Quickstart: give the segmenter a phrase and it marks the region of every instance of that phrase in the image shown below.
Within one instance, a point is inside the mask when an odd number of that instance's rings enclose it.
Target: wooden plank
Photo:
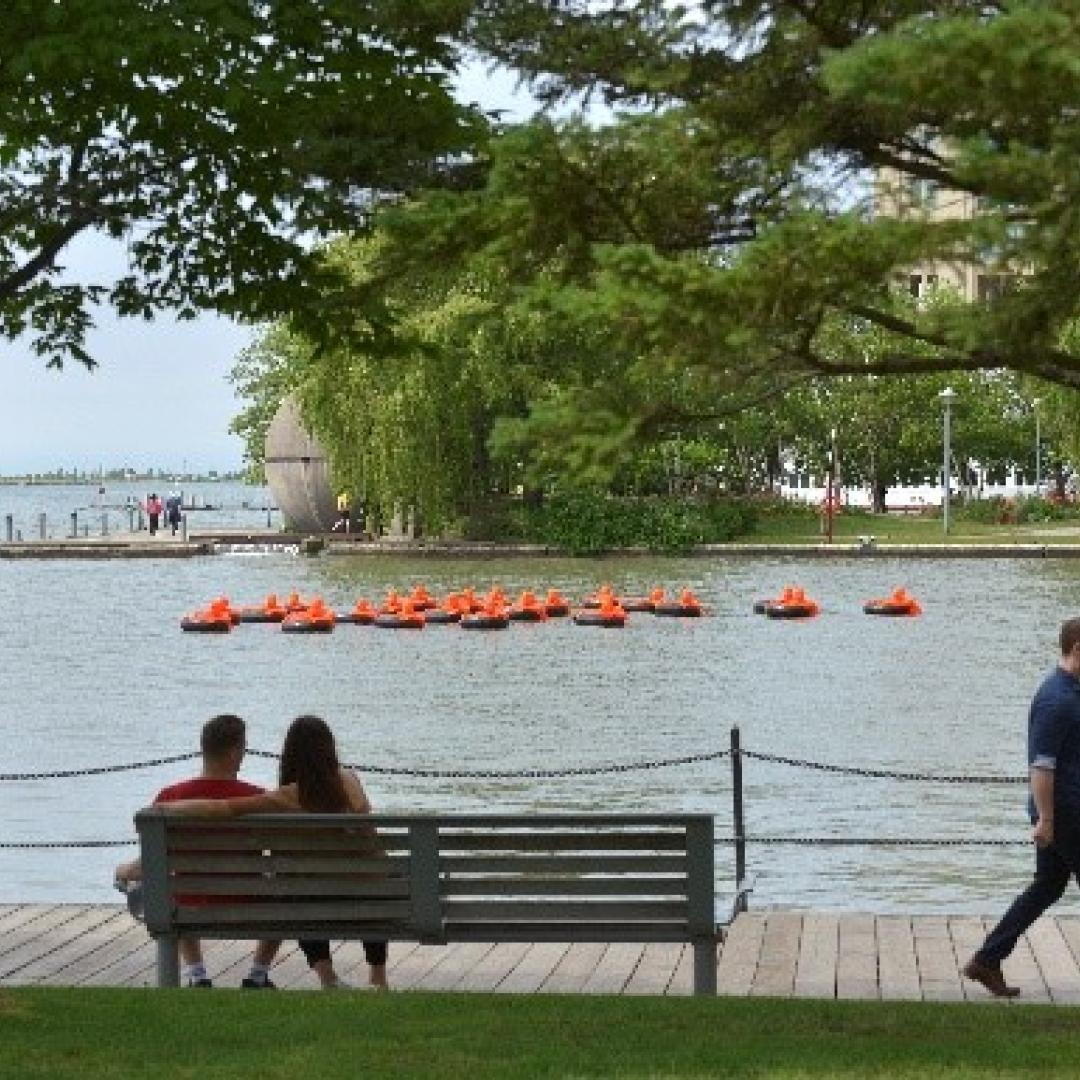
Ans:
[[[506,978],[495,987],[497,993],[536,993],[550,976],[570,946],[567,942],[545,942],[531,944],[523,956]]]
[[[132,920],[124,910],[119,920],[110,924],[113,933],[106,943],[46,981],[51,985],[92,985],[92,980],[123,960],[146,943],[148,939],[144,926]]]
[[[765,913],[745,912],[738,915],[729,929],[722,947],[718,964],[718,994],[744,996],[750,993],[759,962],[765,931]]]
[[[682,949],[665,992],[669,996],[690,996],[693,992],[694,960],[694,951],[691,945],[685,944],[676,947]]]
[[[447,991],[455,989],[471,970],[495,947],[495,943],[483,942],[465,942],[443,950],[443,958],[424,975],[413,984],[418,989],[430,991]]]
[[[35,921],[66,906],[62,905],[48,905],[33,904],[19,906],[18,911],[12,912],[2,928],[4,933],[5,937],[11,932],[22,930]],[[3,944],[0,940],[0,955],[2,955]]]
[[[5,933],[0,943],[0,980],[23,964],[27,958],[39,955],[50,948],[50,942],[58,935],[63,936],[63,926],[80,918],[91,908],[72,905],[57,905]]]
[[[776,911],[767,913],[759,960],[750,991],[753,996],[790,996],[793,991],[803,917],[801,913]]]
[[[607,943],[593,942],[586,943],[576,942],[571,944],[544,984],[544,991],[552,993],[580,993],[600,961],[608,947]]]
[[[226,852],[173,853],[170,860],[170,867],[178,873],[293,874],[317,875],[327,873],[343,873],[352,874],[369,873],[381,875],[389,873],[407,874],[409,863],[408,857],[358,858],[351,852],[341,857],[331,857],[323,853],[299,853],[288,855]]]
[[[875,999],[879,997],[876,931],[874,916],[854,914],[845,916],[839,921],[838,950],[836,977],[836,997],[846,999]]]
[[[1080,966],[1080,918],[1065,916],[1057,916],[1055,920],[1060,934],[1069,949],[1074,961]]]
[[[542,855],[529,853],[518,856],[510,854],[461,856],[443,855],[440,859],[440,870],[447,875],[512,874],[559,875],[634,874],[643,875],[672,874],[685,876],[687,861],[685,856],[663,855],[617,855],[606,858],[601,865],[593,855]]]
[[[804,917],[793,990],[795,997],[832,998],[836,993],[837,968],[839,939],[839,921],[835,915],[807,913]]]
[[[633,975],[644,951],[644,944],[622,942],[610,944],[583,986],[581,992],[603,994],[621,994]]]
[[[561,896],[570,897],[585,895],[654,897],[669,896],[686,897],[686,878],[662,877],[604,877],[546,878],[499,876],[495,877],[485,876],[470,878],[452,877],[441,884],[442,895],[447,898],[460,896],[535,897]]]
[[[985,937],[982,919],[977,916],[952,915],[947,921],[953,946],[953,952],[959,973],[968,958],[981,946]],[[965,978],[960,974],[960,985],[966,1000],[984,1000],[989,996],[980,984]]]
[[[95,952],[106,946],[123,924],[123,917],[118,909],[111,910],[99,907],[90,909],[82,919],[64,924],[64,937],[56,939],[56,947],[32,960],[16,971],[8,971],[4,980],[10,985],[22,985],[41,982],[51,982],[55,985],[70,983],[69,967],[78,965]]]
[[[1019,939],[1013,952],[1002,964],[1002,970],[1007,983],[1019,987],[1021,991],[1020,1001],[1027,1003],[1036,1002],[1047,1002],[1051,1000],[1049,991],[1036,962],[1026,933]],[[987,919],[984,925],[986,929],[991,929],[995,921]]]
[[[664,995],[667,991],[683,953],[684,949],[691,953],[691,970],[693,951],[692,947],[676,943],[647,943],[644,948],[641,959],[624,989],[626,995]]]
[[[1036,921],[1026,935],[1035,960],[1052,1001],[1059,1003],[1075,1004],[1080,1003],[1080,968],[1057,922],[1052,917],[1043,917]]]
[[[880,996],[884,1000],[921,1000],[921,990],[916,959],[911,919],[905,916],[878,916],[877,921],[877,936],[879,983]]]
[[[685,852],[687,844],[685,833],[618,832],[590,829],[579,833],[568,833],[537,831],[455,834],[442,830],[439,835],[439,849],[442,854],[476,851],[489,852],[505,851],[514,853],[571,851],[590,852],[600,865],[605,861],[605,852],[641,851],[646,852]]]
[[[507,978],[524,956],[531,944],[527,942],[504,942],[496,944],[459,982],[457,988],[464,991],[494,991],[503,980]]]
[[[255,829],[248,831],[179,832],[171,829],[168,834],[168,851],[170,859],[178,855],[191,855],[198,852],[250,855],[268,853],[267,857],[297,856],[306,853],[321,853],[325,858],[335,854],[340,858],[378,858],[380,853],[375,848],[376,841],[370,837],[329,830],[319,830],[312,828],[290,832]],[[377,843],[380,849],[388,849],[380,839]]]
[[[326,876],[283,876],[200,874],[181,874],[171,879],[175,895],[236,898],[239,894],[245,897],[328,897],[357,899],[374,898],[407,898],[410,893],[409,882],[401,879],[375,879],[342,875]]]
[[[913,940],[919,974],[921,994],[924,1000],[947,1001],[963,1000],[963,994],[956,960],[946,919],[941,916],[917,916],[912,919]]]
[[[468,900],[460,901],[449,899],[443,902],[443,914],[446,922],[486,922],[491,923],[527,921],[565,924],[579,921],[651,923],[686,923],[689,908],[685,900],[567,900]]]
[[[203,907],[177,905],[173,925],[182,932],[191,927],[193,932],[213,926],[249,928],[251,932],[264,933],[266,926],[271,925],[279,930],[281,936],[295,936],[297,932],[311,931],[307,936],[322,936],[321,925],[333,923],[344,924],[383,920],[406,921],[411,914],[409,902],[391,900],[374,902],[368,901],[341,902],[331,901],[298,901],[292,903],[216,904]]]
[[[436,945],[420,945],[394,967],[392,979],[395,989],[408,989],[414,986],[433,969],[447,960],[448,950],[460,946]]]

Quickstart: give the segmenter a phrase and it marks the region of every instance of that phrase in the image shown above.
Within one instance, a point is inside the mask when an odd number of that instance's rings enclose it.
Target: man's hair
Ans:
[[[1075,617],[1065,621],[1061,627],[1059,639],[1062,656],[1068,655],[1080,642],[1080,617]]]
[[[246,740],[246,724],[240,717],[230,714],[221,714],[210,719],[203,727],[201,734],[201,751],[205,757],[216,759],[233,750],[244,748]]]

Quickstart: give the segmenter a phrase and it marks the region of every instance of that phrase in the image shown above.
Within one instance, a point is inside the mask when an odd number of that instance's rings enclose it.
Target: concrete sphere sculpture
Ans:
[[[269,426],[264,444],[266,477],[277,506],[282,510],[286,529],[297,531],[330,531],[337,517],[335,499],[326,452],[314,437],[304,428],[296,402],[290,395],[282,403]]]

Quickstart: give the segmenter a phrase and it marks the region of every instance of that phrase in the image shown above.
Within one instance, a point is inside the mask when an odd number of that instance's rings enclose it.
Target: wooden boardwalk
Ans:
[[[718,951],[718,990],[725,995],[933,1001],[988,1000],[988,993],[959,975],[959,968],[980,941],[992,920],[971,916],[866,915],[784,911],[753,911],[738,917]],[[460,944],[436,947],[394,942],[390,955],[390,980],[395,989],[538,993],[690,994],[692,980],[692,949],[680,945],[590,944]],[[0,905],[0,985],[149,986],[155,982],[155,951],[143,928],[119,905]],[[1080,917],[1046,917],[1029,931],[1005,966],[1006,978],[1022,988],[1021,1002],[1080,1003]],[[206,947],[209,972],[219,987],[237,986],[248,968],[251,943],[209,942]],[[280,988],[314,989],[314,981],[294,943],[286,943],[271,976]],[[361,985],[366,979],[362,947],[355,943],[338,947],[337,968],[343,977]]]

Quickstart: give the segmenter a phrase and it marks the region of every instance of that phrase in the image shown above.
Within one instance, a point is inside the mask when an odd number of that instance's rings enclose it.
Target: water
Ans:
[[[343,759],[362,764],[443,769],[540,769],[644,761],[724,749],[731,724],[740,724],[745,748],[831,762],[902,770],[1016,775],[1024,771],[1026,710],[1036,683],[1054,662],[1058,624],[1076,610],[1080,567],[1066,560],[661,560],[450,560],[331,556],[315,560],[275,551],[178,561],[0,562],[0,772],[60,769],[144,759],[194,749],[201,722],[217,711],[236,711],[248,720],[251,746],[277,750],[290,718],[305,710],[325,716],[336,730]],[[241,626],[228,636],[181,634],[178,617],[219,592],[247,604],[270,592],[320,593],[337,608],[420,580],[437,592],[463,586],[558,587],[577,597],[606,580],[627,591],[691,585],[716,613],[698,622],[633,616],[625,631],[601,631],[557,621],[485,636],[442,627],[407,634],[343,625],[330,636],[284,635],[274,626]],[[854,910],[997,912],[1031,871],[1028,848],[891,849],[770,847],[750,846],[756,904]],[[750,761],[746,763],[747,826],[751,835],[917,836],[1020,839],[1026,835],[1023,786],[928,785],[838,776]],[[379,810],[715,812],[719,834],[730,833],[730,765],[721,761],[580,778],[457,780],[366,774],[365,782]],[[131,834],[131,816],[161,785],[186,773],[183,765],[91,778],[0,784],[3,841],[125,838]],[[107,900],[111,868],[125,850],[0,852],[0,900]],[[824,606],[817,620],[782,623],[751,614],[752,600],[798,582]],[[922,600],[926,614],[917,620],[872,619],[861,614],[861,602],[903,583]],[[274,762],[251,758],[245,775],[271,784]],[[718,848],[719,887],[731,888],[731,850]]]
[[[13,517],[13,527],[27,540],[40,538],[40,514],[46,514],[46,535],[50,540],[71,535],[71,513],[76,512],[80,534],[88,528],[90,536],[101,536],[102,515],[107,516],[109,532],[127,532],[131,523],[127,505],[144,502],[150,492],[156,492],[163,500],[170,491],[181,492],[186,507],[194,503],[195,509],[187,509],[189,529],[197,532],[224,528],[249,529],[281,528],[281,513],[272,507],[272,499],[267,488],[234,482],[183,482],[161,479],[124,482],[105,480],[103,493],[97,483],[44,485],[0,484],[0,528],[9,514]]]

